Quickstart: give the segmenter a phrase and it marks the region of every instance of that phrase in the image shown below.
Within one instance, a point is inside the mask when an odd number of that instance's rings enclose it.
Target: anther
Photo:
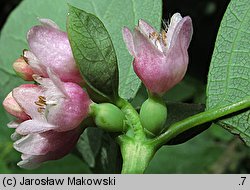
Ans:
[[[38,102],[33,102],[37,105],[39,106],[43,106],[46,105],[42,102],[36,101]]]
[[[38,99],[39,97],[39,102],[47,103],[46,102],[46,98],[43,96],[39,96]]]
[[[46,109],[42,107],[38,107],[37,110],[40,114],[41,113]]]

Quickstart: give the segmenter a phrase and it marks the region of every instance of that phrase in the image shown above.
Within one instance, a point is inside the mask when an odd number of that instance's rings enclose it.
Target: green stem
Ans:
[[[123,174],[140,174],[144,173],[144,172],[154,155],[156,151],[156,150],[147,140],[143,141],[136,141],[136,140],[126,136],[127,135],[123,135],[118,138],[118,141],[120,145],[123,158],[123,162],[122,171]]]
[[[124,113],[130,129],[128,130],[127,134],[122,135],[117,138],[118,142],[120,145],[123,161],[122,173],[143,173],[156,151],[155,147],[154,147],[146,137],[144,130],[141,123],[139,115],[132,105],[124,99],[120,98],[116,103],[116,104]],[[133,133],[132,137],[129,133],[129,131],[130,131],[134,132]]]
[[[136,139],[144,139],[146,138],[143,127],[142,127],[139,115],[132,105],[127,101],[121,98],[120,97],[116,103],[116,104],[124,113],[127,120],[133,131],[134,135]]]
[[[206,111],[187,118],[172,125],[170,127],[167,131],[159,136],[152,140],[152,144],[158,148],[167,142],[171,139],[175,137],[179,134],[189,129],[204,123],[215,120],[219,118],[227,115],[241,110],[250,107],[250,97],[247,98],[242,100],[236,103],[218,108],[211,109]]]

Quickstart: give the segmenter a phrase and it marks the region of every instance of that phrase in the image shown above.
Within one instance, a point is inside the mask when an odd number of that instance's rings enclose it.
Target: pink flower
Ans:
[[[65,132],[47,131],[43,133],[37,133],[29,134],[25,136],[22,136],[17,133],[12,134],[12,138],[15,142],[13,147],[18,151],[22,153],[21,159],[23,160],[16,164],[22,168],[31,169],[35,168],[41,165],[41,163],[50,160],[55,160],[61,158],[70,152],[77,142],[81,133],[80,128],[76,128]]]
[[[83,91],[81,87],[74,83],[68,82],[61,82],[60,79],[49,70],[47,71],[50,78],[43,78],[37,75],[33,75],[34,79],[41,85],[25,84],[13,89],[12,95],[7,96],[3,103],[6,110],[11,114],[17,117],[17,121],[9,123],[8,127],[16,128],[16,133],[23,135],[34,133],[41,133],[52,130],[59,132],[73,130],[87,117],[91,101],[85,91]]]
[[[133,35],[128,28],[123,28],[123,37],[127,47],[130,53],[134,58],[133,66],[136,73],[150,92],[154,94],[162,95],[168,90],[181,81],[184,76],[187,69],[188,61],[188,54],[187,50],[190,43],[193,31],[191,18],[187,16],[182,19],[181,14],[177,13],[172,16],[171,20],[167,33],[163,30],[160,34],[152,27],[143,20],[139,20],[139,25],[134,29]]]
[[[49,68],[57,74],[62,81],[67,82],[81,83],[83,80],[77,67],[73,56],[70,44],[68,38],[67,33],[60,30],[58,26],[51,20],[47,19],[39,19],[41,25],[35,26],[30,29],[27,34],[27,38],[30,49],[30,51],[24,49],[23,55],[25,59],[30,66],[33,72],[43,77],[48,77],[47,68]]]

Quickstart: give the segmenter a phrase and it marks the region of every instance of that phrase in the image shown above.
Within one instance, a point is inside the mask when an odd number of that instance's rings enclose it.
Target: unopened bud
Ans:
[[[29,117],[19,105],[13,97],[12,94],[12,92],[10,92],[4,100],[3,102],[3,106],[7,112],[19,119],[24,120],[30,119],[29,118]]]
[[[25,60],[23,56],[22,56],[16,60],[13,64],[13,68],[18,76],[27,81],[33,81],[32,75],[34,74],[30,66],[29,65]]]
[[[142,105],[140,111],[140,117],[142,125],[147,131],[155,135],[158,135],[162,130],[164,126],[167,116],[167,109],[165,103],[159,98],[153,97],[151,97],[145,101]]]
[[[114,105],[110,103],[103,103],[99,104],[92,104],[91,107],[92,114],[94,117],[96,125],[105,130],[109,132],[120,132],[124,131],[124,126],[125,116],[123,112],[117,107]]]

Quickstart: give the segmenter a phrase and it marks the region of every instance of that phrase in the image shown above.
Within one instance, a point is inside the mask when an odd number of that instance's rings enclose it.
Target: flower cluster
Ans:
[[[12,134],[12,138],[15,142],[13,147],[18,151],[22,153],[22,160],[17,164],[23,168],[33,168],[38,166],[43,162],[49,160],[58,159],[70,152],[76,143],[81,133],[80,124],[88,115],[89,107],[92,102],[86,93],[79,84],[83,84],[83,81],[77,68],[72,54],[70,45],[66,33],[60,30],[58,26],[52,21],[48,19],[40,19],[41,25],[32,27],[28,33],[27,38],[30,50],[24,50],[23,56],[16,61],[13,65],[14,70],[25,80],[33,81],[37,84],[24,84],[12,90],[4,100],[3,105],[7,112],[16,117],[16,120],[9,123],[7,127],[15,128],[15,132]]]
[[[33,168],[38,166],[43,162],[49,160],[58,159],[69,153],[76,143],[81,133],[80,124],[88,115],[95,117],[95,121],[98,126],[109,132],[123,132],[127,129],[125,125],[126,118],[123,112],[119,108],[114,105],[109,103],[97,104],[93,103],[86,92],[81,87],[84,83],[74,59],[68,38],[67,33],[61,31],[57,25],[52,21],[48,19],[39,19],[41,25],[35,26],[30,29],[27,34],[27,39],[29,46],[29,50],[24,50],[23,55],[14,62],[13,67],[17,74],[26,81],[34,81],[34,84],[24,84],[12,90],[4,100],[3,105],[7,112],[16,117],[16,119],[8,124],[8,127],[16,129],[11,137],[14,141],[14,148],[18,151],[22,153],[22,160],[17,164],[21,167],[26,168]],[[129,51],[134,58],[133,64],[134,70],[154,98],[147,101],[143,104],[140,113],[140,117],[143,127],[152,134],[157,135],[161,132],[162,128],[167,116],[167,110],[165,104],[158,98],[180,81],[184,76],[187,69],[188,61],[188,54],[187,50],[192,36],[192,22],[189,16],[182,18],[180,14],[176,13],[172,17],[167,30],[162,30],[161,34],[143,20],[139,20],[139,25],[135,28],[133,33],[127,28],[123,28],[123,37]],[[154,119],[147,112],[152,111],[159,116]]]

